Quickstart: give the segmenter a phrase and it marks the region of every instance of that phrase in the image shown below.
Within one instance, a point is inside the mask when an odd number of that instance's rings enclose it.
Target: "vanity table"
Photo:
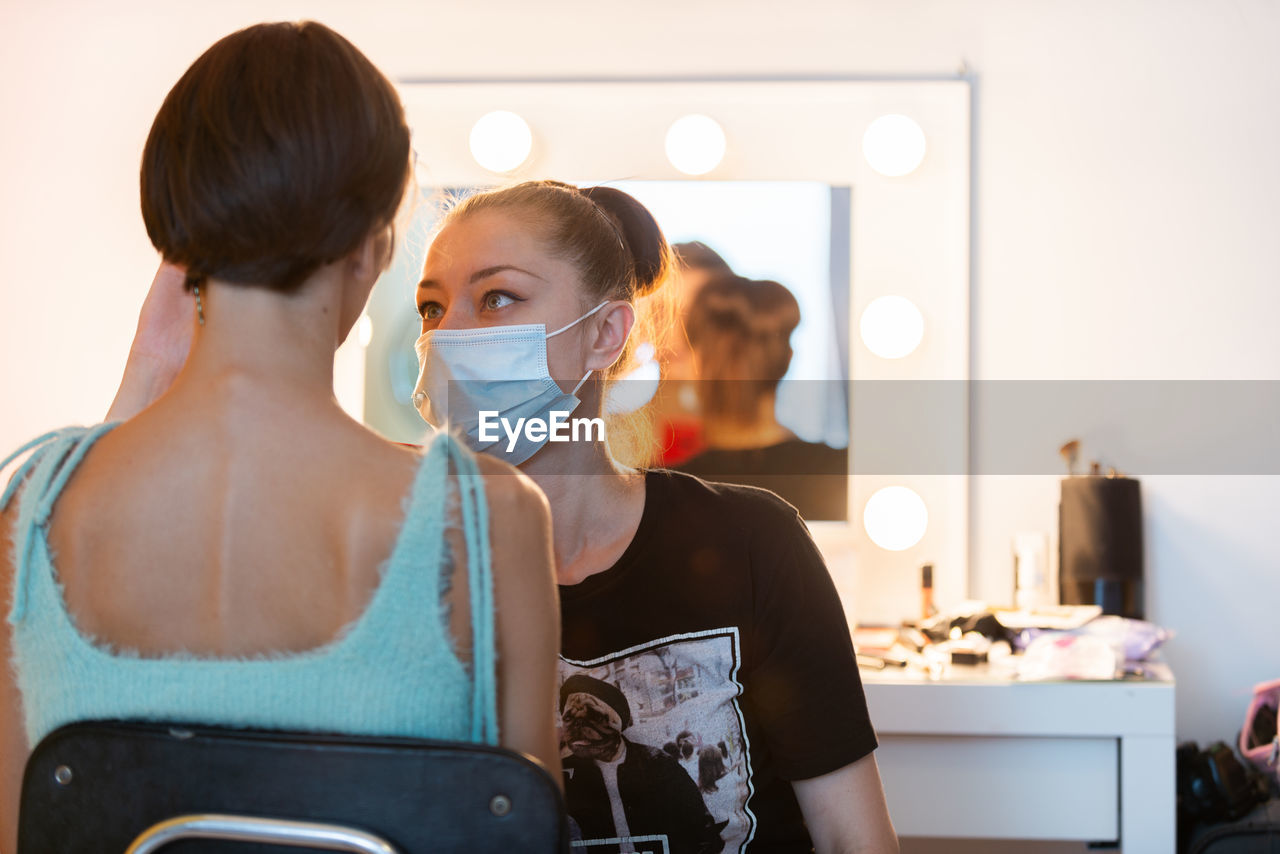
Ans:
[[[1174,679],[1166,666],[1155,664],[1142,677],[1108,681],[1018,682],[990,671],[986,666],[951,666],[940,679],[931,680],[922,672],[907,670],[862,671],[869,708],[881,743],[876,756],[896,830],[903,837],[1063,840],[1119,844],[1125,854],[1167,854],[1175,849],[1175,782]]]

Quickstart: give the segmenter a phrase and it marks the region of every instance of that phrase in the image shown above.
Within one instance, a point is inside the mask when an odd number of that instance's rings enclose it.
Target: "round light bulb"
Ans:
[[[720,125],[714,120],[704,115],[692,114],[676,120],[667,131],[665,142],[666,154],[672,165],[681,172],[690,175],[700,175],[708,173],[719,165],[726,151],[726,136]]]
[[[912,301],[902,296],[889,295],[877,298],[866,306],[860,320],[860,336],[866,347],[874,354],[884,359],[900,359],[912,353],[922,341],[924,330],[924,320],[920,311]]]
[[[532,134],[528,124],[517,114],[507,111],[494,111],[483,116],[473,125],[469,140],[471,153],[478,164],[491,172],[504,173],[513,171],[527,160],[532,149]]]
[[[874,170],[887,177],[899,177],[909,174],[919,166],[925,156],[926,142],[924,133],[918,123],[905,115],[891,114],[879,117],[870,124],[864,134],[862,144],[864,156]]]
[[[903,551],[915,545],[923,538],[928,526],[928,511],[924,501],[915,491],[903,486],[890,486],[879,490],[870,497],[863,511],[863,525],[870,539],[877,545],[889,551]]]

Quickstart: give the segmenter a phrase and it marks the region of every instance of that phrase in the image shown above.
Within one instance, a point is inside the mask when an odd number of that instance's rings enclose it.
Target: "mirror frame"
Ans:
[[[849,519],[809,523],[853,622],[891,624],[920,615],[920,565],[934,564],[934,600],[943,609],[968,595],[969,510],[968,505],[970,330],[971,84],[964,74],[946,78],[734,79],[470,79],[412,78],[397,81],[414,135],[419,185],[426,187],[490,186],[542,176],[583,184],[635,180],[818,181],[852,190],[848,376],[856,382],[851,407]],[[942,385],[935,421],[945,427],[929,432],[928,465],[922,471],[894,474],[859,454],[860,416],[857,391],[884,381]],[[875,491],[889,485],[908,486],[925,499],[930,526],[918,544],[899,552],[874,545],[861,523],[862,510]],[[926,319],[923,343],[909,356],[891,361],[871,354],[857,334],[862,310],[874,299],[891,293],[911,298]],[[862,154],[862,137],[869,123],[884,114],[907,114],[923,128],[928,145],[922,165],[906,176],[891,178],[875,173]],[[492,174],[473,161],[468,145],[471,127],[483,114],[506,109],[523,116],[533,132],[533,150],[525,163],[508,174]],[[726,132],[727,152],[718,167],[696,178],[680,173],[665,159],[664,138],[670,123],[687,114],[711,115]]]

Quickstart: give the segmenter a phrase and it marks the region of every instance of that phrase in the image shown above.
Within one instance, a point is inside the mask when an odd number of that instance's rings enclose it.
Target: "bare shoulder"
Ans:
[[[13,832],[4,828],[16,828],[18,802],[23,769],[28,755],[21,700],[15,681],[15,668],[0,665],[0,850],[14,850],[8,846],[16,845]],[[11,539],[16,513],[14,501],[0,515],[0,662],[11,662],[13,658],[10,628],[4,618],[10,611],[13,586],[13,576]]]
[[[341,424],[342,429],[330,437],[331,448],[335,454],[341,453],[344,459],[340,467],[351,467],[345,474],[360,473],[357,482],[376,486],[380,491],[388,491],[393,495],[403,495],[414,478],[423,461],[424,447],[394,442],[356,422]]]
[[[557,656],[560,646],[560,620],[552,553],[550,509],[545,495],[530,478],[508,465],[479,454],[476,459],[484,481],[490,513],[498,669],[499,727],[503,746],[535,756],[543,762],[558,781],[560,777],[559,743],[552,715],[555,703]]]
[[[488,456],[481,454],[476,456],[477,466],[484,479],[485,491],[491,514],[498,519],[506,519],[509,513],[525,513],[549,519],[550,509],[545,495],[532,479],[512,466]]]
[[[0,494],[13,489],[8,502],[0,511],[0,604],[3,608],[0,619],[8,612],[11,597],[15,540],[17,533],[17,522],[21,503],[26,484],[12,482],[18,475],[18,469],[11,469],[7,476],[0,477]]]
[[[2,614],[7,614],[10,606],[13,568],[14,538],[19,500],[22,487],[18,486],[17,492],[7,506],[0,513],[0,606],[3,610]],[[6,489],[8,483],[0,484],[0,490]],[[0,629],[4,624],[0,623]]]
[[[490,521],[490,540],[493,550],[493,568],[496,576],[521,579],[507,593],[521,599],[542,602],[546,609],[553,608],[550,602],[554,597],[554,571],[551,551],[552,531],[550,507],[545,495],[532,479],[507,464],[479,455],[476,460],[483,477]]]

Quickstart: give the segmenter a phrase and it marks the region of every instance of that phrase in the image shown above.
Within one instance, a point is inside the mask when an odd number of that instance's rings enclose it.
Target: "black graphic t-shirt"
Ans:
[[[811,845],[790,781],[827,774],[869,754],[876,746],[845,616],[824,562],[795,509],[774,495],[756,488],[710,483],[673,471],[648,472],[644,512],[634,539],[616,565],[575,585],[561,587],[562,637],[560,706],[567,807],[583,836],[576,850],[592,854],[713,854],[717,852],[809,852]]]

